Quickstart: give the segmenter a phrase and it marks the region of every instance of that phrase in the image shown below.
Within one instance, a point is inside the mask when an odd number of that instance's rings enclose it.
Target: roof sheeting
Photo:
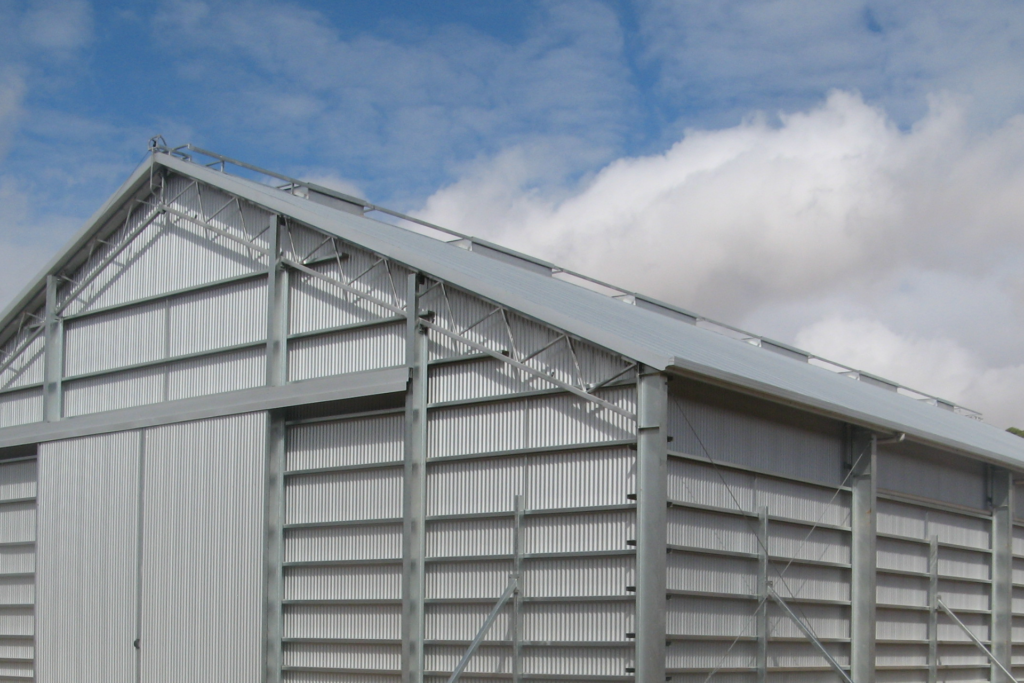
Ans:
[[[448,244],[404,228],[340,211],[238,176],[234,176],[164,154],[153,154],[151,163],[209,184],[422,271],[655,368],[698,377],[873,428],[907,433],[908,438],[1017,468],[1024,467],[1024,441],[995,427],[779,354],[775,354],[661,314],[614,299],[538,272]],[[104,219],[148,172],[148,164],[142,166],[69,247],[49,265],[52,272],[70,259],[75,247],[102,224]],[[20,299],[30,299],[31,286]]]

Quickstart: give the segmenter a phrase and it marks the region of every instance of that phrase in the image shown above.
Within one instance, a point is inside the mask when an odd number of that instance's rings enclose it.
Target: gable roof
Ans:
[[[97,232],[109,228],[128,199],[144,190],[151,173],[166,168],[363,247],[657,369],[704,380],[878,430],[906,433],[908,439],[1020,469],[1024,467],[1024,440],[981,422],[868,383],[852,380],[799,359],[773,353],[685,322],[682,315],[674,317],[636,306],[513,263],[515,257],[497,259],[397,226],[333,208],[269,186],[162,153],[153,153],[6,310],[0,320],[0,330],[5,329],[23,308],[41,305],[47,276],[74,264],[84,246]]]

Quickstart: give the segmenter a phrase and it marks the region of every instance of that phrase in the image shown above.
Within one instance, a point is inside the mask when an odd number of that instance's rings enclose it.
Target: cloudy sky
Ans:
[[[1024,6],[1015,0],[822,2],[789,0],[692,2],[682,0],[426,2],[118,2],[0,0],[0,298],[5,304],[141,161],[150,135],[161,134],[172,144],[190,142],[285,173],[318,180],[466,232],[476,234],[983,411],[992,424],[1024,426]]]

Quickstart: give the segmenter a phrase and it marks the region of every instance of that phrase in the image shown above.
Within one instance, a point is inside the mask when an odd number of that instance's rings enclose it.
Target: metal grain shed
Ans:
[[[1007,681],[1024,672],[1024,508],[1014,505],[1014,478],[1024,470],[1024,441],[985,424],[966,409],[486,242],[419,222],[349,196],[196,149],[153,144],[152,154],[3,315],[0,326],[0,681],[404,683],[434,681],[811,682]]]

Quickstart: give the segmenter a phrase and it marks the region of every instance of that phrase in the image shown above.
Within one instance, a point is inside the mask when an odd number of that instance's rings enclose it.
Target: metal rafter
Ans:
[[[458,333],[452,332],[437,324],[425,319],[421,319],[420,324],[481,352],[493,357],[526,372],[534,375],[551,384],[568,392],[592,402],[602,407],[632,420],[636,419],[635,413],[620,407],[573,385],[558,380],[546,374],[542,371],[515,360],[482,344],[460,336]]]
[[[540,348],[526,355],[522,354],[515,338],[510,321],[511,313],[508,308],[492,302],[493,309],[461,329],[457,326],[447,287],[442,283],[435,283],[427,292],[439,287],[442,302],[448,313],[448,323],[453,329],[448,329],[434,320],[424,320],[423,324],[458,342],[489,355],[540,379],[627,417],[634,420],[636,415],[598,397],[593,392],[607,385],[638,367],[637,363],[625,360],[625,366],[603,379],[588,385],[571,336],[558,330],[557,336]],[[558,380],[547,371],[526,364],[531,360],[554,347],[563,341],[570,356],[578,385]],[[467,338],[468,333],[499,314],[507,338],[509,349],[497,350]]]

